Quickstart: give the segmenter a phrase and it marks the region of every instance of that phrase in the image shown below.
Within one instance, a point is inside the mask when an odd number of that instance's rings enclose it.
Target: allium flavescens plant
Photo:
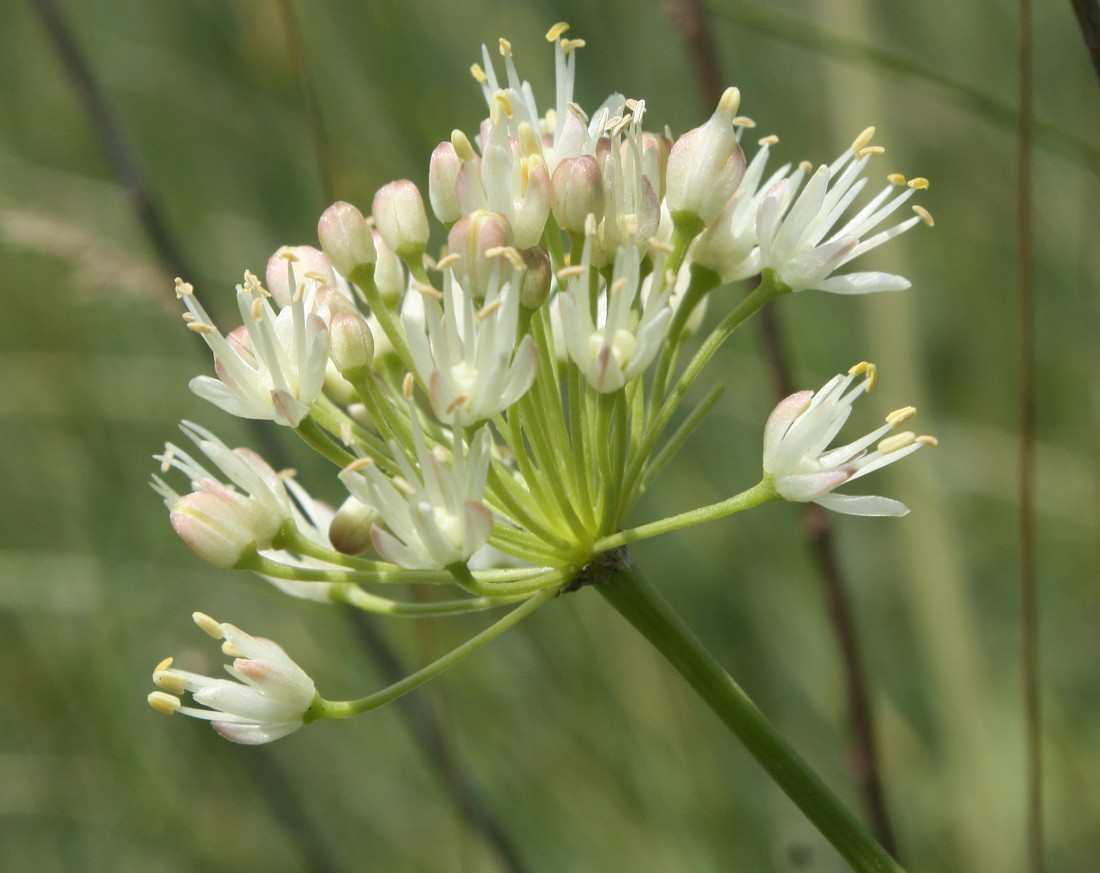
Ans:
[[[905,514],[905,505],[883,497],[835,493],[840,488],[935,441],[898,428],[915,413],[909,406],[890,413],[882,426],[846,445],[832,448],[856,400],[874,387],[878,371],[868,362],[780,402],[764,425],[761,481],[718,503],[636,526],[633,507],[719,399],[717,385],[692,409],[683,401],[720,345],[753,314],[780,296],[809,289],[846,294],[903,290],[906,279],[881,272],[839,272],[862,253],[931,218],[920,206],[900,220],[894,214],[928,182],[890,174],[874,197],[860,198],[881,152],[869,127],[831,164],[766,167],[777,138],[763,137],[748,161],[742,139],[756,125],[739,114],[740,93],[728,88],[709,121],[677,138],[648,131],[645,102],[614,95],[588,112],[572,99],[578,48],[559,24],[547,36],[555,51],[557,92],[553,106],[540,108],[501,39],[502,70],[486,48],[474,71],[489,113],[473,138],[457,130],[433,151],[428,168],[428,199],[446,245],[427,251],[433,234],[421,192],[411,180],[391,182],[376,194],[368,217],[348,203],[334,203],[318,221],[319,248],[288,245],[272,255],[263,280],[248,271],[235,293],[242,325],[222,334],[184,280],[176,280],[187,323],[211,347],[215,375],[195,378],[193,391],[232,415],[284,425],[327,460],[347,498],[335,510],[314,499],[290,472],[278,472],[249,449],[231,449],[198,424],[182,425],[193,448],[167,444],[155,482],[181,539],[212,565],[259,573],[289,595],[395,616],[437,616],[500,608],[508,612],[458,648],[395,685],[354,700],[328,700],[279,646],[200,615],[195,619],[236,659],[225,680],[158,665],[151,705],[205,719],[227,738],[242,743],[267,743],[314,721],[363,714],[426,682],[560,594],[591,585],[654,643],[858,870],[897,867],[787,745],[648,583],[627,552],[628,543],[738,513],[779,497],[864,516]],[[388,595],[396,582],[452,592],[406,600]],[[716,287],[755,276],[756,288],[743,296]]]

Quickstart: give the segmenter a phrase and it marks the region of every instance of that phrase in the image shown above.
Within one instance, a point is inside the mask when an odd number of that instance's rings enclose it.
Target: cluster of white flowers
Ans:
[[[247,271],[235,295],[242,325],[223,335],[186,281],[176,280],[188,325],[210,345],[216,376],[193,379],[193,392],[233,415],[283,424],[331,462],[347,497],[336,511],[315,500],[291,474],[277,472],[251,451],[229,448],[196,424],[183,427],[216,472],[171,443],[158,457],[164,474],[175,468],[191,485],[182,496],[160,477],[153,478],[182,540],[213,566],[258,571],[291,595],[398,614],[441,614],[515,603],[558,590],[613,542],[657,467],[658,449],[682,445],[698,416],[672,434],[666,432],[682,399],[718,345],[752,313],[781,295],[813,288],[844,294],[905,289],[907,280],[884,272],[836,273],[861,254],[931,218],[925,210],[886,226],[893,215],[928,182],[892,174],[865,206],[855,203],[881,150],[868,128],[832,164],[766,167],[778,138],[767,135],[747,161],[741,139],[756,124],[739,114],[741,92],[730,87],[707,122],[677,138],[645,131],[645,101],[613,95],[591,113],[572,100],[579,41],[558,24],[547,35],[555,51],[557,92],[553,107],[543,113],[501,39],[502,76],[487,49],[473,72],[484,93],[488,116],[472,139],[458,129],[431,153],[427,200],[447,242],[429,253],[433,232],[419,187],[404,179],[378,190],[368,217],[348,203],[333,204],[318,221],[320,247],[286,246],[272,256],[263,281]],[[909,433],[884,436],[913,413],[909,408],[891,414],[885,426],[844,447],[828,450],[856,398],[874,385],[875,368],[863,364],[816,392],[799,392],[778,405],[765,427],[762,494],[863,515],[900,515],[906,508],[887,498],[835,495],[834,489],[935,441]],[[275,645],[203,618],[238,658],[227,682],[158,666],[153,706],[207,718],[230,739],[261,743],[294,730],[314,703],[313,683]],[[368,593],[369,586],[394,581],[461,586],[460,600],[404,603]],[[691,352],[712,288],[760,275],[759,287],[735,306],[719,294],[717,328]],[[181,706],[184,691],[207,709]]]

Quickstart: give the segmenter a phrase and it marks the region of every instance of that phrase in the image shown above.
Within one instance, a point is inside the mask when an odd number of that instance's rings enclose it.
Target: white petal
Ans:
[[[879,496],[860,496],[828,494],[813,501],[829,510],[845,514],[874,517],[899,517],[908,514],[910,510],[905,504],[895,500]]]

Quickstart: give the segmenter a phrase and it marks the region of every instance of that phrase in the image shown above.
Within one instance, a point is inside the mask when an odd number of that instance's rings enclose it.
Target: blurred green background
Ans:
[[[195,608],[280,641],[332,697],[363,695],[386,682],[355,621],[335,608],[289,602],[257,581],[205,568],[175,537],[148,482],[156,453],[186,416],[211,427],[232,445],[256,444],[255,433],[188,394],[187,379],[211,368],[204,345],[182,328],[168,270],[156,258],[39,17],[32,2],[8,4],[0,34],[0,672],[0,869],[14,871],[693,871],[842,871],[844,864],[646,644],[591,591],[561,599],[417,695],[446,731],[446,766],[423,751],[400,708],[310,728],[264,749],[237,748],[190,719],[163,719],[145,705],[152,668],[163,656],[211,672],[219,654],[188,620]],[[837,544],[862,636],[891,814],[910,871],[1023,871],[1025,815],[1019,624],[1017,502],[1016,5],[1006,2],[881,4],[863,0],[755,4],[709,0],[722,70],[783,160],[831,161],[866,124],[876,124],[890,170],[932,179],[924,202],[938,222],[875,252],[874,265],[907,275],[915,286],[904,294],[852,300],[808,292],[779,305],[797,383],[810,388],[863,357],[880,364],[881,384],[852,431],[911,401],[942,447],[877,476],[873,488],[913,506],[906,520],[836,519]],[[1034,250],[1039,389],[1039,553],[1048,870],[1094,872],[1100,852],[1100,690],[1098,276],[1100,100],[1068,2],[1040,4],[1035,19]],[[60,4],[208,307],[229,317],[232,286],[282,243],[312,243],[325,198],[280,2],[248,0],[144,4],[69,0]],[[710,115],[667,2],[304,2],[296,7],[303,56],[330,145],[337,197],[368,207],[375,188],[401,176],[425,186],[429,150],[455,127],[474,132],[484,105],[466,71],[484,42],[510,37],[521,71],[546,102],[553,93],[551,50],[541,37],[560,18],[589,43],[579,56],[579,102],[594,107],[612,90],[647,99],[650,123],[681,133]],[[640,563],[794,745],[854,807],[849,730],[837,650],[795,506],[777,505],[638,547]],[[738,333],[711,368],[730,388],[711,419],[638,510],[636,523],[719,499],[757,481],[761,426],[776,397],[754,327]],[[422,664],[484,623],[465,618],[425,623],[371,622],[407,665]],[[512,862],[456,807],[454,779],[472,787],[516,854]],[[278,459],[325,497],[310,454],[277,434]],[[882,56],[861,54],[833,37],[875,48]]]

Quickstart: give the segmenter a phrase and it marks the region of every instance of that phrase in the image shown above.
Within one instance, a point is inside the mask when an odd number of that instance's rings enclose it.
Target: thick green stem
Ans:
[[[903,873],[902,868],[877,842],[767,720],[753,702],[705,648],[670,605],[638,569],[626,549],[610,553],[616,571],[593,587],[666,658],[800,809],[858,873]]]

